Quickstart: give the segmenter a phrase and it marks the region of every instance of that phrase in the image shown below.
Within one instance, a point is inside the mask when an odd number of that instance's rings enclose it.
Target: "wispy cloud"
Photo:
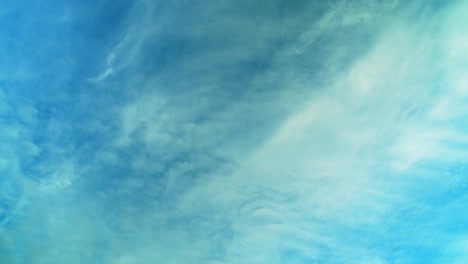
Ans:
[[[24,87],[25,94],[8,89],[0,90],[1,136],[0,169],[5,176],[1,181],[0,220],[0,260],[33,263],[443,263],[461,263],[465,260],[466,228],[466,192],[465,161],[467,141],[465,121],[467,93],[465,67],[468,51],[464,45],[466,29],[462,22],[468,9],[463,1],[434,8],[418,1],[412,3],[365,1],[359,4],[340,1],[325,3],[306,3],[299,1],[193,3],[141,1],[131,6],[102,1],[93,9],[86,4],[67,15],[67,28],[76,30],[85,41],[67,47],[88,47],[81,55],[74,55],[63,49],[60,58],[43,71],[32,70],[42,86],[50,82],[45,96]],[[62,78],[56,77],[66,61],[73,61]],[[33,85],[24,77],[21,85]],[[12,78],[7,85],[19,85]],[[94,10],[92,20],[85,15]],[[105,24],[118,21],[115,27]],[[74,10],[64,6],[59,10]]]

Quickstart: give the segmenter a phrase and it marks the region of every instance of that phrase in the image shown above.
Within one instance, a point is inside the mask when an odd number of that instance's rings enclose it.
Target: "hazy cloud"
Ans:
[[[273,1],[263,3],[247,1],[176,1],[172,2],[140,1],[130,4],[122,0],[78,3],[33,4],[27,8],[14,3],[0,17],[10,23],[3,33],[0,51],[8,55],[1,65],[0,134],[0,260],[6,263],[378,263],[462,263],[466,258],[466,176],[465,161],[467,141],[465,119],[467,96],[465,30],[463,22],[468,10],[463,0],[452,4],[391,1],[329,2]],[[15,9],[31,14],[37,9],[45,11],[35,16],[14,18]],[[35,29],[50,35],[27,35]],[[16,34],[13,22],[24,21]]]

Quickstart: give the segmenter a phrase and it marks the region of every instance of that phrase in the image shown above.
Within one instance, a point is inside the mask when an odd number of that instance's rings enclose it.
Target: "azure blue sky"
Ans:
[[[0,5],[0,263],[110,263],[114,264],[149,263],[376,263],[468,263],[468,1],[409,0],[317,1],[281,0],[170,1],[154,0],[33,0],[23,1],[3,0]]]

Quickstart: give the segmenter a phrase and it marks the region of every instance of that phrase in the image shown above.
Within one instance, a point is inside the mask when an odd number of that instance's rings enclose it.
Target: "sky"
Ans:
[[[74,0],[22,1],[4,0],[0,9],[0,263],[107,263],[116,264],[149,263],[269,263],[368,263],[372,264],[409,263],[468,263],[468,40],[468,1],[410,0],[377,1],[213,0]]]

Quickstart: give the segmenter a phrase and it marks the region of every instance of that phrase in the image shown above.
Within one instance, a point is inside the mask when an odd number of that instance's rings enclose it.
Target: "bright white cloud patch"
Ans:
[[[391,1],[350,3],[346,1],[281,1],[167,2],[141,1],[130,5],[121,1],[100,1],[93,3],[33,3],[27,7],[11,2],[0,15],[5,24],[2,33],[0,68],[0,263],[465,263],[466,257],[467,190],[466,161],[468,141],[466,120],[468,87],[466,72],[468,52],[464,22],[468,9],[464,0],[452,3]]]

